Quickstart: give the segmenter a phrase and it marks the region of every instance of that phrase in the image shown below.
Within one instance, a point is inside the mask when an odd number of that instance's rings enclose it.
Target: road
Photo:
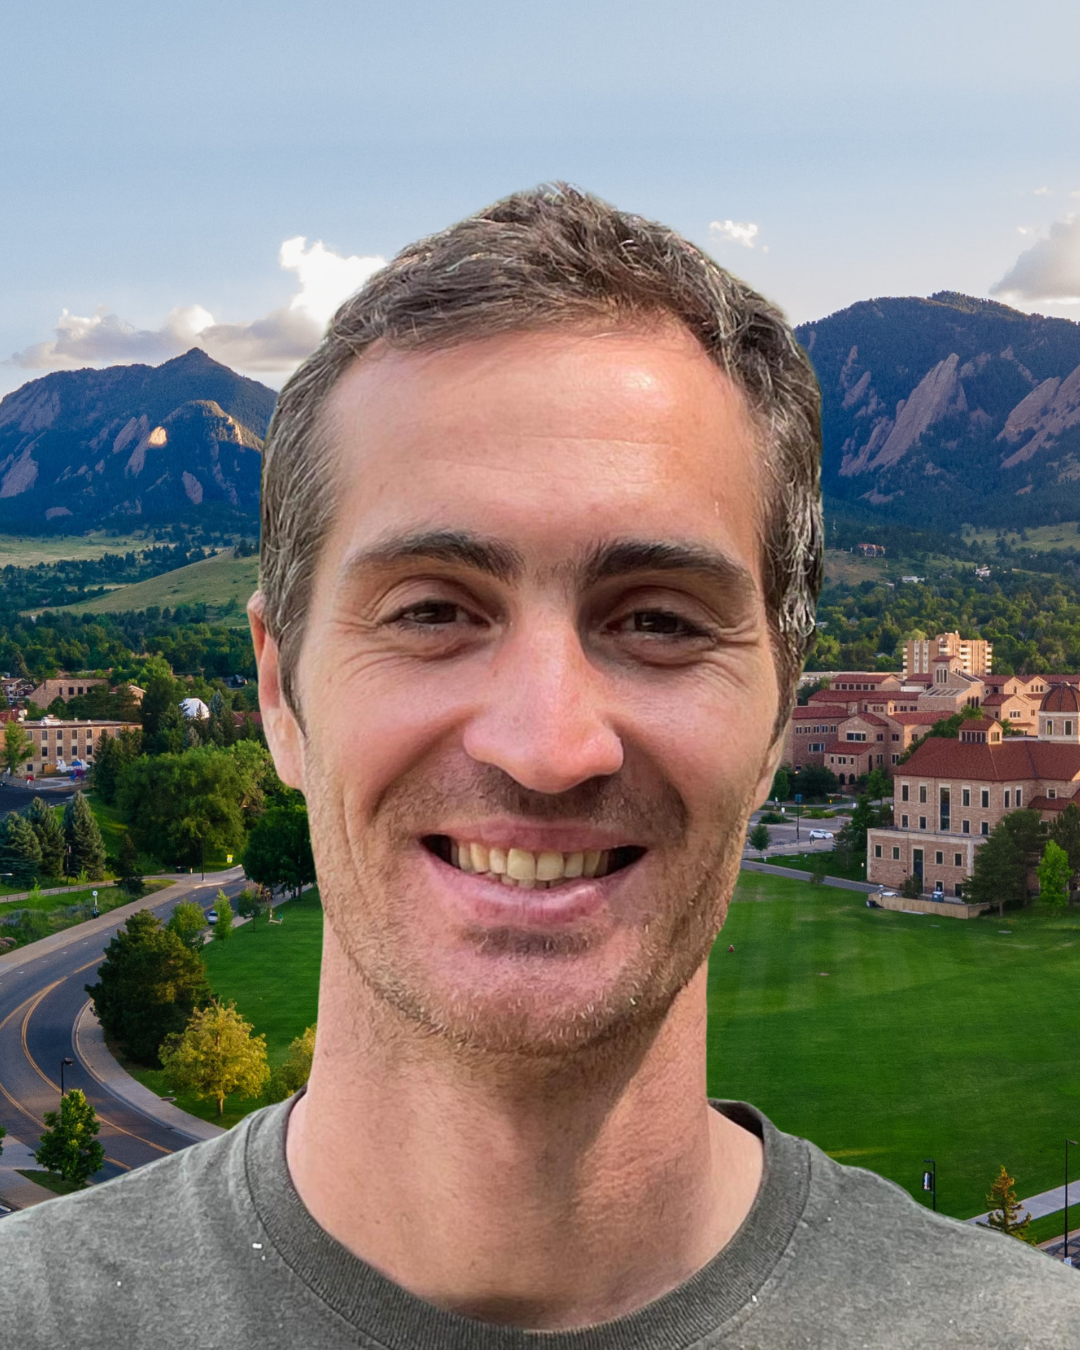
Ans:
[[[80,785],[72,783],[67,780],[56,780],[56,786],[40,786],[30,787],[6,777],[0,777],[0,817],[17,810],[21,811],[28,807],[36,796],[42,796],[50,806],[63,805],[74,796]]]
[[[234,896],[243,884],[240,867],[209,876],[204,883],[191,876],[136,904],[85,923],[0,958],[0,1121],[12,1136],[35,1148],[43,1128],[43,1111],[58,1107],[61,1060],[69,1056],[75,1063],[64,1071],[64,1089],[81,1088],[98,1113],[107,1162],[96,1180],[105,1180],[187,1146],[194,1140],[174,1129],[155,1121],[117,1098],[92,1075],[73,1042],[74,1023],[88,999],[83,986],[94,981],[107,944],[134,908],[147,908],[166,919],[179,900],[195,900],[207,911],[219,888]]]

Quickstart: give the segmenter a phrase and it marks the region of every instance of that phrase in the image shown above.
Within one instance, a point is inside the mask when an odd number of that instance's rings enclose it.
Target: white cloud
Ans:
[[[1038,301],[1064,303],[1080,303],[1080,216],[1070,216],[1051,225],[1048,237],[1037,242],[1020,256],[1009,272],[989,290],[991,294],[1018,301]]]
[[[1050,195],[1050,189],[1046,185],[1033,190],[1035,195],[1045,196]]]
[[[70,369],[94,364],[159,363],[198,345],[214,358],[238,369],[273,376],[286,376],[315,347],[336,308],[386,262],[382,257],[341,256],[326,249],[320,240],[307,247],[307,240],[301,236],[283,242],[278,256],[281,268],[296,273],[300,287],[287,306],[245,323],[218,323],[207,309],[197,304],[173,309],[159,329],[138,329],[101,306],[92,316],[71,315],[65,308],[57,325],[55,338],[17,352],[5,363],[30,370]]]
[[[760,231],[757,224],[752,222],[740,223],[729,219],[722,222],[718,221],[710,222],[709,229],[710,235],[717,241],[733,242],[750,249],[755,248],[755,240]]]

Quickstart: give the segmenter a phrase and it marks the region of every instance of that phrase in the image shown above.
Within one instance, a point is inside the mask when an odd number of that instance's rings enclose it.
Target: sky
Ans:
[[[954,290],[1080,321],[1080,7],[1071,0],[903,0],[899,3],[772,0],[546,0],[526,6],[499,0],[311,0],[253,5],[197,0],[51,0],[50,5],[6,5],[0,119],[0,395],[52,370],[135,361],[157,364],[193,345],[276,388],[313,345],[335,306],[402,246],[518,188],[562,178],[675,227],[780,305],[795,323],[822,317],[864,298]]]

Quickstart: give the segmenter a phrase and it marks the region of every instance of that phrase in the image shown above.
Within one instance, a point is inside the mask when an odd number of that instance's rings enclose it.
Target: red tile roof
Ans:
[[[861,694],[857,691],[842,691],[829,689],[817,691],[809,696],[808,704],[828,704],[858,702]]]
[[[939,737],[923,739],[903,768],[905,775],[947,778],[964,778],[976,781],[1009,781],[1037,779],[1067,781],[1080,778],[1080,746],[1038,741],[1034,738],[1022,737],[1004,739],[1001,744],[967,743]]]
[[[1039,795],[1032,798],[1029,804],[1029,809],[1037,810],[1043,812],[1062,812],[1074,799],[1067,797],[1050,798],[1043,795]]]
[[[882,726],[887,726],[888,722],[885,718],[877,714],[866,712],[862,712],[851,715],[871,725]]]
[[[932,725],[943,719],[943,715],[938,712],[923,711],[911,713],[895,713],[890,716],[889,721],[902,725]]]
[[[851,715],[847,706],[832,706],[816,704],[812,705],[796,706],[791,714],[794,719],[817,719],[834,717],[841,721]]]
[[[856,681],[866,684],[879,684],[892,680],[897,680],[898,676],[891,673],[869,672],[839,672],[832,677],[834,686],[836,681],[840,680],[849,681]]]
[[[830,753],[845,754],[856,756],[872,753],[876,747],[876,743],[864,742],[851,742],[836,740],[825,744],[823,753]]]
[[[1018,696],[1014,695],[1006,695],[998,693],[989,695],[983,698],[982,702],[982,706],[999,706],[1005,703],[1009,699]]]

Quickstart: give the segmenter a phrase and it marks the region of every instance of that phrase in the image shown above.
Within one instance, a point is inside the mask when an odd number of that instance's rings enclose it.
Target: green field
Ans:
[[[1080,549],[1080,539],[1077,522],[1062,522],[1056,524],[1027,528],[1025,541],[1018,531],[1005,531],[1006,542],[1013,548],[1022,547],[1038,551],[1061,549]],[[993,547],[997,538],[997,531],[993,529],[976,530],[970,527],[964,527],[963,534],[965,539],[972,542],[976,541]]]
[[[58,612],[102,614],[144,610],[153,606],[172,609],[181,604],[203,603],[220,611],[232,601],[236,601],[235,622],[247,624],[243,607],[258,585],[258,557],[235,558],[229,549],[212,557],[134,584],[115,588],[106,594],[74,605],[59,608]]]
[[[103,531],[92,531],[82,535],[32,536],[27,537],[0,534],[0,566],[31,567],[40,563],[49,564],[69,560],[97,559],[107,553],[124,553],[143,550],[156,541],[152,532],[121,535],[110,535]]]
[[[1007,1165],[1023,1198],[1062,1183],[1063,1138],[1080,1130],[1080,1063],[1070,1001],[1080,974],[1080,914],[1058,916],[1032,911],[965,921],[865,909],[863,894],[760,874],[743,873],[712,963],[709,990],[709,1093],[753,1101],[783,1129],[808,1137],[835,1158],[880,1172],[918,1195],[924,1157],[937,1159],[939,1209],[960,1218],[981,1212],[999,1164]],[[212,986],[266,1034],[272,1063],[281,1062],[290,1040],[315,1020],[322,913],[311,894],[284,907],[285,924],[244,926],[228,941],[206,947]],[[230,1102],[226,1124],[259,1103]],[[212,1104],[178,1103],[213,1119]],[[158,1075],[138,1075],[158,1092],[167,1091]]]
[[[285,1060],[290,1042],[316,1020],[322,933],[322,911],[317,891],[310,891],[274,911],[285,920],[280,924],[270,924],[264,919],[237,927],[226,942],[212,941],[203,949],[214,994],[223,1002],[235,1001],[238,1010],[267,1038],[268,1059],[272,1068]],[[266,1103],[259,1099],[227,1099],[223,1118],[217,1116],[216,1103],[184,1094],[175,1099],[181,1109],[229,1128],[249,1112]],[[162,1071],[138,1069],[129,1063],[124,1066],[143,1084],[162,1096],[170,1091]]]

